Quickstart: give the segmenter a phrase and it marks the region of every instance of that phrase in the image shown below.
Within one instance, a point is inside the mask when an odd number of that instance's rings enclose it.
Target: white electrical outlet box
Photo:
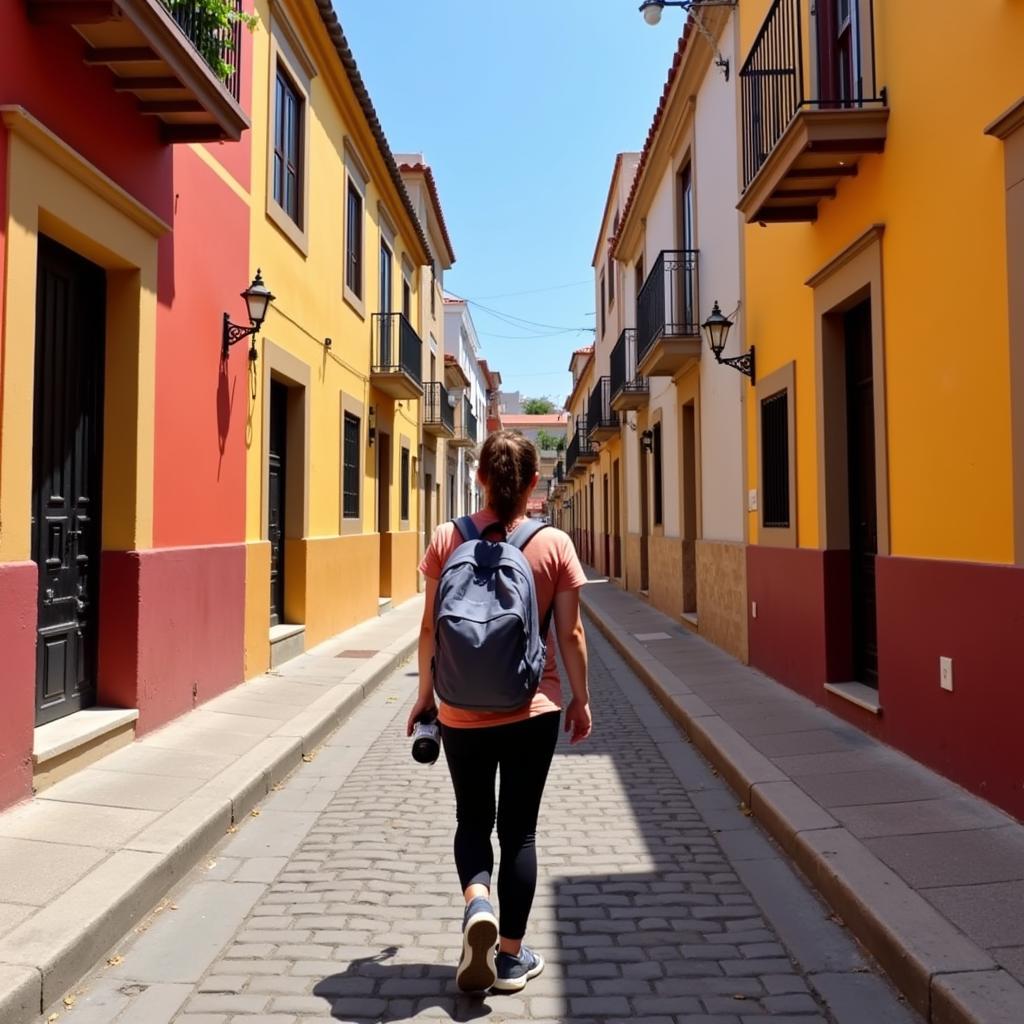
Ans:
[[[757,602],[752,600],[752,618],[755,619],[757,618]]]
[[[748,511],[756,511],[758,508],[758,493],[756,489],[750,489],[748,492]]]
[[[953,691],[953,662],[952,657],[940,656],[940,687],[944,690],[949,691]]]

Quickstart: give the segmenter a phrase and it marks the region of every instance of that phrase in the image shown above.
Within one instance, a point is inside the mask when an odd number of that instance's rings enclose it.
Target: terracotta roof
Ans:
[[[428,164],[421,162],[399,164],[399,171],[405,173],[422,174],[425,179],[428,191],[448,254],[449,264],[453,264],[456,259],[451,240],[449,235],[432,170]]]
[[[443,298],[443,302],[447,304],[462,304],[466,301],[461,298],[445,295]]]
[[[613,255],[617,255],[618,243],[628,219],[653,146],[663,121],[668,104],[669,95],[682,66],[684,56],[695,30],[692,15],[687,17],[684,30],[681,36],[656,110],[641,154],[626,203],[620,219],[619,230],[611,244]]]
[[[573,355],[580,355],[591,354],[594,350],[594,345],[593,344],[574,350]]]
[[[405,210],[413,225],[417,238],[428,258],[432,261],[432,252],[423,228],[418,219],[386,137],[339,20],[330,0],[315,0],[316,6],[329,37],[334,45],[343,68],[377,144]]]

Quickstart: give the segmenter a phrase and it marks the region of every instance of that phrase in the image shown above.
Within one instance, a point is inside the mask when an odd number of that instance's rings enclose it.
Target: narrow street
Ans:
[[[282,1024],[318,1020],[382,1022],[415,1019],[570,1021],[619,1020],[664,1024],[784,1024],[910,1024],[917,1019],[756,825],[737,808],[734,795],[695,752],[593,625],[589,634],[596,727],[592,740],[574,750],[561,743],[549,783],[539,836],[542,876],[528,939],[548,960],[547,970],[519,996],[469,997],[456,994],[453,974],[462,909],[450,856],[453,807],[445,766],[423,767],[412,762],[402,727],[415,680],[410,665],[398,671],[141,925],[87,979],[40,1020],[93,1024]]]

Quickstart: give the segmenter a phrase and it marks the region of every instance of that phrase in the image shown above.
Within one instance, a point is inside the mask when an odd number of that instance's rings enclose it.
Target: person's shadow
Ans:
[[[402,964],[388,963],[398,952],[397,946],[389,946],[376,955],[354,959],[344,971],[324,978],[315,985],[313,994],[322,998],[330,1005],[332,1018],[360,1024],[383,1024],[410,1019],[432,1008],[440,1008],[454,1021],[465,1022],[488,1016],[492,1011],[486,1004],[486,995],[466,995],[456,988],[454,967],[434,964]]]

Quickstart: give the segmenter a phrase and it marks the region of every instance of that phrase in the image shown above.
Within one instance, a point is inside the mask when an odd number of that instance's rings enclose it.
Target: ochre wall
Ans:
[[[378,601],[374,588],[367,586],[365,581],[374,579],[378,570],[379,538],[375,533],[343,537],[315,538],[303,543],[306,566],[306,647],[311,647],[348,628],[377,615]]]
[[[1005,200],[1002,142],[984,135],[983,128],[1021,96],[1019,40],[1024,37],[1024,9],[1016,5],[973,5],[967,23],[960,3],[936,0],[923,20],[906,4],[874,4],[878,87],[888,87],[891,111],[884,154],[863,157],[856,177],[839,182],[837,198],[821,200],[817,224],[746,225],[745,334],[756,343],[759,377],[796,358],[798,531],[800,546],[819,546],[817,456],[815,430],[812,290],[803,283],[874,223],[884,223],[883,256],[889,470],[892,552],[903,555],[1004,562],[1012,559]],[[768,8],[768,0],[740,5],[741,53],[746,54]],[[748,487],[756,487],[754,403],[748,403]],[[757,514],[749,515],[750,540],[757,542]],[[936,93],[935,66],[943,67],[940,95]],[[807,2],[803,6],[806,42]]]
[[[698,540],[695,544],[697,601],[699,632],[706,639],[722,648],[743,662],[748,659],[747,622],[746,550],[744,544]]]
[[[662,612],[678,621],[683,611],[683,542],[677,537],[667,537],[653,534],[649,539],[649,590],[651,603]]]

